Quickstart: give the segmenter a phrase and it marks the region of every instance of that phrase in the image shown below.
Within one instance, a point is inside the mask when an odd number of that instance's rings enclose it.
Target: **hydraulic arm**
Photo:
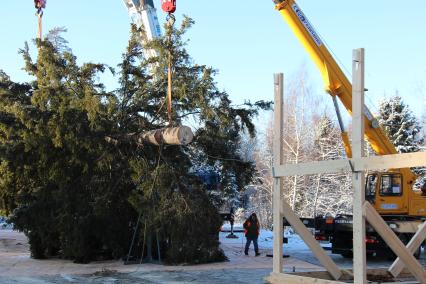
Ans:
[[[133,22],[138,29],[143,29],[145,33],[142,36],[142,41],[143,45],[146,41],[161,37],[161,31],[154,4],[152,0],[123,0],[124,3]],[[157,55],[154,50],[146,50],[146,57],[152,57]]]

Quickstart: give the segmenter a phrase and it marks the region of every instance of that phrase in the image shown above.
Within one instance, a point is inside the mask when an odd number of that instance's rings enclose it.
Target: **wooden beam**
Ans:
[[[426,222],[423,222],[423,223],[419,228],[416,233],[407,245],[407,248],[410,252],[412,254],[419,248],[422,243],[426,238]],[[388,271],[395,277],[398,277],[404,268],[404,264],[400,258],[398,257],[391,266]]]
[[[273,254],[273,273],[281,273],[283,268],[283,226],[281,209],[282,183],[282,179],[275,176],[273,184],[273,233],[274,237]],[[274,74],[274,86],[275,90],[274,103],[274,111],[273,156],[273,162],[274,166],[280,166],[283,162],[283,85],[283,73]]]
[[[354,277],[354,282],[362,284],[367,283],[366,245],[365,241],[366,231],[365,218],[363,214],[363,205],[365,201],[365,190],[364,185],[365,175],[364,171],[358,171],[352,173],[353,193],[353,255]],[[353,50],[352,71],[353,76],[352,103],[352,116],[353,120],[352,135],[352,157],[360,159],[365,156],[364,151],[364,76],[364,49]]]
[[[368,170],[394,169],[399,168],[415,167],[426,166],[426,152],[418,152],[414,153],[410,153],[396,154],[377,156],[373,156],[366,158],[358,159],[354,158],[352,161],[355,171]]]
[[[376,170],[401,168],[426,166],[426,152],[418,152],[414,153],[394,154],[391,155],[374,156],[358,158],[310,162],[295,164],[289,164],[278,166],[274,166],[273,171],[273,177],[281,177],[299,175],[326,174],[329,173],[339,173],[352,171],[351,163],[354,171]]]
[[[318,174],[335,173],[342,172],[340,173],[351,171],[349,160],[346,159],[338,160],[321,161],[304,163],[294,164],[289,164],[273,167],[273,176],[276,177],[292,176],[297,175],[307,175]]]
[[[426,283],[426,276],[425,272],[423,268],[410,252],[403,244],[399,238],[395,234],[381,217],[374,208],[369,202],[365,202],[363,207],[365,216],[369,223],[383,239],[396,255],[400,258],[407,268],[420,283]]]
[[[282,201],[282,210],[283,215],[291,225],[296,232],[303,240],[306,244],[311,250],[320,262],[333,278],[337,280],[342,276],[342,272],[333,261],[327,254],[303,223],[301,222],[299,217],[294,213],[289,205],[284,201]]]
[[[295,275],[287,274],[280,273],[280,274],[275,273],[271,273],[270,277],[265,278],[266,283],[273,284],[307,284],[311,283],[320,284],[343,284],[346,282],[342,282],[317,278],[307,277]]]

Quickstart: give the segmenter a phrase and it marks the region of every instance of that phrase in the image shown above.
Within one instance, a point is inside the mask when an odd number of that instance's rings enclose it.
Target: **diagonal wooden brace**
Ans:
[[[293,211],[289,205],[284,201],[282,201],[282,214],[291,225],[294,229],[308,246],[320,262],[326,269],[335,280],[339,280],[342,275],[342,272],[329,256],[326,253],[303,223],[302,223],[297,215]]]
[[[419,228],[416,233],[407,245],[407,249],[413,254],[419,248],[421,244],[426,238],[426,222],[424,222]],[[388,271],[395,277],[398,277],[404,268],[404,264],[400,258],[397,258],[391,266]]]
[[[402,261],[408,269],[413,275],[420,283],[426,284],[426,275],[424,269],[414,257],[409,250],[405,247],[401,241],[395,234],[373,207],[369,202],[365,202],[363,206],[365,216],[370,225],[371,225],[393,251]]]

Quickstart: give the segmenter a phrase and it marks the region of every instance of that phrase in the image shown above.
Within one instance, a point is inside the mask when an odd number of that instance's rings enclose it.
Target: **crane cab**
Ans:
[[[426,196],[420,191],[413,191],[412,181],[405,181],[401,172],[397,171],[391,171],[387,172],[377,172],[369,173],[366,178],[366,200],[370,202],[375,208],[380,215],[398,215],[421,216],[426,216],[426,210],[425,206]]]

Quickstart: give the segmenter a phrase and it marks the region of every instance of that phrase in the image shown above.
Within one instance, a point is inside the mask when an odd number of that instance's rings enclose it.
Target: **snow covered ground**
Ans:
[[[189,283],[260,283],[264,283],[263,278],[269,275],[272,269],[272,258],[265,255],[272,252],[272,232],[263,230],[259,239],[260,251],[262,255],[258,257],[254,257],[253,246],[250,250],[250,256],[245,256],[243,252],[246,237],[241,233],[236,233],[238,239],[227,239],[228,232],[222,232],[219,236],[222,248],[230,260],[226,262],[186,266],[166,266],[155,264],[131,265],[125,265],[120,261],[95,262],[83,265],[60,259],[36,260],[30,258],[26,237],[22,234],[11,230],[0,230],[0,283]],[[321,267],[293,258],[286,259],[285,270],[290,272],[295,266],[299,269],[316,270]]]
[[[236,239],[230,239],[226,238],[230,231],[230,227],[229,223],[223,225],[221,231],[224,232],[220,234],[220,239],[221,243],[232,244],[238,244],[245,243],[245,237],[242,228],[243,228],[242,224],[234,224],[234,230],[235,234],[240,238]],[[309,250],[305,243],[301,240],[299,236],[290,230],[286,230],[284,235],[288,238],[288,244],[284,246],[286,246],[293,251]],[[258,239],[259,247],[265,250],[272,250],[273,246],[273,232],[269,230],[261,229],[260,234]]]
[[[285,231],[285,235],[288,239],[288,243],[283,245],[283,250],[284,254],[290,256],[290,259],[296,259],[301,261],[294,269],[301,271],[315,269],[322,266],[313,254],[309,248],[299,236],[290,229]],[[263,256],[267,254],[272,254],[273,244],[273,235],[272,231],[262,229],[258,241],[260,250]],[[244,250],[245,240],[244,233],[234,233],[240,238],[236,239],[227,239],[226,235],[230,233],[221,233],[220,238],[223,247],[228,247],[232,245],[234,249],[238,249],[242,254]],[[336,254],[331,254],[331,244],[328,243],[320,244],[327,252],[333,260],[337,263],[339,267],[346,269],[352,269],[353,264],[352,259],[348,259]],[[389,267],[392,262],[391,260],[380,258],[372,258],[367,261],[370,268],[384,268]],[[426,267],[426,257],[423,253],[419,261]],[[285,258],[284,263],[285,267],[289,259]],[[253,245],[250,246],[251,253],[253,253]],[[312,265],[312,267],[308,267],[307,263]]]
[[[27,239],[23,234],[10,230],[0,230],[0,283],[22,283],[26,284],[35,283],[147,283],[151,284],[170,283],[204,283],[219,284],[223,283],[244,284],[248,283],[261,284],[265,276],[269,275],[272,269],[272,257],[267,257],[266,254],[272,254],[273,240],[271,231],[262,230],[259,239],[259,245],[261,256],[255,257],[252,244],[249,257],[244,255],[245,238],[243,233],[236,233],[238,239],[226,238],[229,232],[220,232],[219,237],[222,248],[230,261],[225,262],[199,265],[181,266],[167,266],[155,264],[131,265],[125,265],[120,261],[93,262],[89,264],[75,264],[70,261],[58,259],[36,260],[30,258]],[[290,242],[284,245],[284,253],[291,256],[284,259],[284,271],[288,272],[293,271],[300,272],[305,271],[324,270],[309,249],[297,235],[286,232]],[[352,268],[352,260],[329,254],[341,268]],[[371,260],[368,265],[372,268],[380,268],[388,266],[392,263],[386,260]],[[421,263],[426,265],[426,259],[422,258]]]

